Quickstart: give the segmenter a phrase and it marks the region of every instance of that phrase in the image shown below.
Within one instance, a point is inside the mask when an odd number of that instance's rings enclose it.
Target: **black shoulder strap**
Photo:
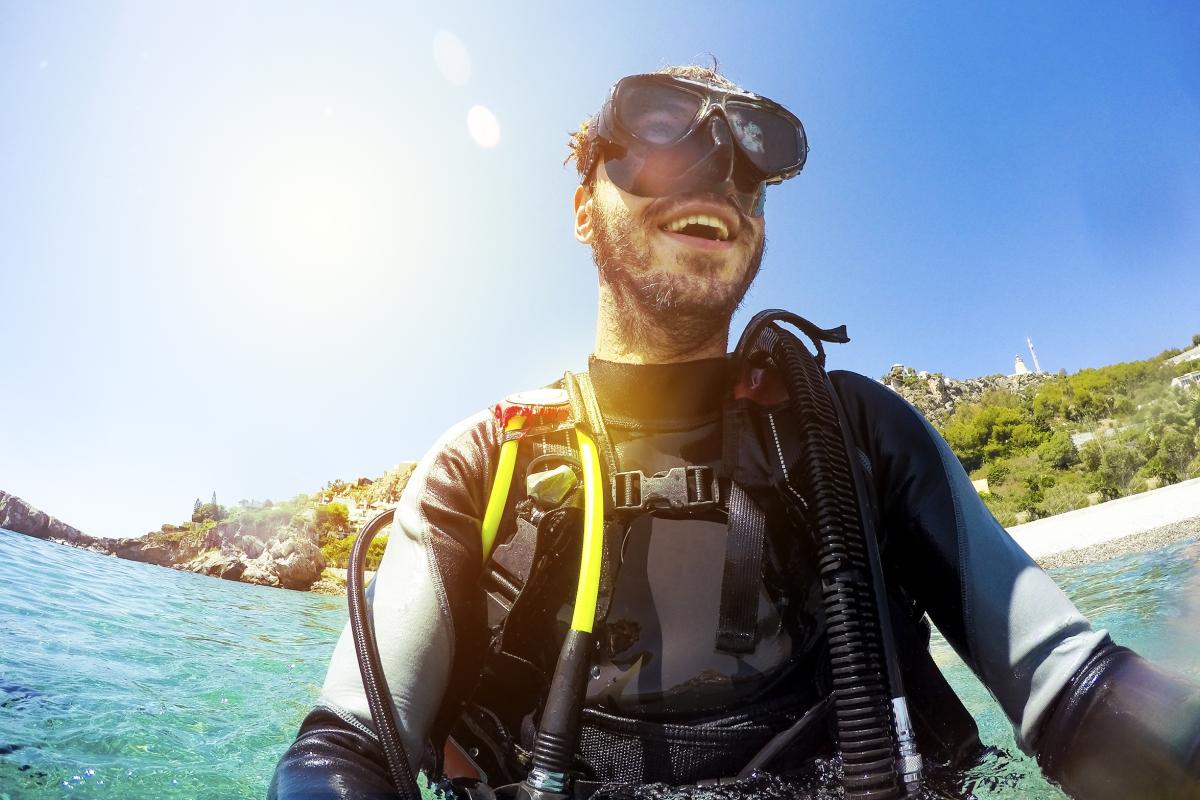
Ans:
[[[766,528],[766,515],[758,504],[736,483],[731,483],[728,501],[728,517],[725,560],[724,564],[716,645],[717,649],[729,653],[751,653],[756,647],[759,591],[764,551]]]

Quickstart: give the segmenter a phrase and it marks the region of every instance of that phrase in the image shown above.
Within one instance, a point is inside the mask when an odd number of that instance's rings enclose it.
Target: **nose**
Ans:
[[[707,151],[688,172],[692,178],[711,184],[718,184],[732,180],[736,153],[731,132],[722,113],[714,113],[705,123],[702,133],[702,141],[706,139],[712,144],[707,144]]]

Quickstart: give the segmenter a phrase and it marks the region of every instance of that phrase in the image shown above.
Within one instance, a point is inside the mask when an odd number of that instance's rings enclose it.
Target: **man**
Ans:
[[[850,458],[840,472],[812,468],[802,415],[780,390],[779,364],[748,365],[726,357],[731,317],[754,278],[763,254],[765,187],[798,174],[807,151],[802,125],[787,109],[738,88],[711,69],[687,67],[623,79],[571,143],[582,181],[574,195],[574,234],[592,250],[599,274],[598,337],[587,375],[564,378],[565,392],[522,399],[470,418],[446,433],[417,468],[404,494],[371,600],[379,648],[410,767],[440,769],[443,742],[494,785],[523,779],[534,765],[534,787],[567,793],[582,780],[657,781],[684,785],[742,774],[750,765],[785,770],[850,746],[838,677],[856,657],[830,641],[838,604],[818,563],[828,526],[810,513],[832,481],[858,497],[872,549],[879,543],[890,611],[879,615],[887,664],[909,685],[918,742],[930,761],[961,765],[978,752],[973,724],[928,662],[919,622],[926,612],[996,697],[1047,775],[1077,797],[1200,797],[1200,693],[1095,631],[987,512],[944,442],[912,407],[877,382],[842,371],[829,375],[841,422],[825,424],[825,433],[847,431]],[[604,584],[594,649],[587,651],[581,709],[569,709],[563,773],[547,774],[537,753],[574,588],[578,525],[564,535],[546,520],[570,520],[580,454],[553,413],[570,395],[571,424],[595,434],[605,455],[608,517],[633,507],[636,491],[686,473],[699,494],[622,516],[622,524],[606,528]],[[276,770],[272,798],[388,796],[393,790],[348,632],[338,642],[320,700]],[[513,415],[547,414],[537,436],[506,424]],[[511,566],[523,535],[535,544],[522,569]],[[730,566],[740,560],[753,564],[747,579]],[[872,579],[860,569],[848,582],[866,585]],[[878,677],[885,669],[877,658],[864,668]],[[894,745],[905,725],[883,732]]]

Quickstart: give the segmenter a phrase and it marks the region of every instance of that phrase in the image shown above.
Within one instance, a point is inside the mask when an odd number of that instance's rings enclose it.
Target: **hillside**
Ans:
[[[1172,379],[1200,368],[1200,361],[1181,361],[1178,350],[1170,350],[1148,359],[1067,373],[991,377],[960,381],[897,366],[880,380],[918,407],[941,432],[974,481],[986,504],[1001,523],[1009,526],[1200,476],[1200,389],[1172,386]]]

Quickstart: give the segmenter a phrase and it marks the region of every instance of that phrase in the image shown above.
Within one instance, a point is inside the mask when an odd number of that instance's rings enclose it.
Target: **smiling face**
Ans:
[[[764,250],[764,218],[744,215],[728,197],[706,192],[661,198],[644,198],[627,193],[612,183],[600,162],[590,186],[580,186],[575,195],[576,238],[592,246],[601,281],[615,301],[621,322],[634,330],[653,329],[686,340],[712,336],[724,330],[757,273]]]

